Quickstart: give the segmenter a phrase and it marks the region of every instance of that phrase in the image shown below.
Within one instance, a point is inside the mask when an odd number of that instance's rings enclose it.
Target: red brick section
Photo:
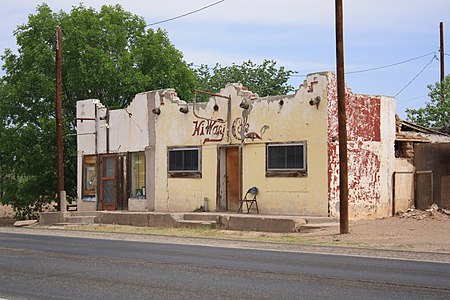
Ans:
[[[381,142],[381,124],[380,120],[381,112],[381,96],[354,95],[348,88],[347,93],[347,124],[348,146],[349,198],[349,217],[358,217],[359,214],[368,215],[374,214],[380,198],[380,160],[378,142]],[[339,164],[338,141],[337,100],[336,77],[329,72],[328,81],[328,185],[329,211],[333,215],[339,212]]]

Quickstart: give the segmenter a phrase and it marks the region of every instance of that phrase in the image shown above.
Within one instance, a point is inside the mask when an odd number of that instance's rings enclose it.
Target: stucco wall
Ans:
[[[82,192],[83,168],[83,155],[96,154],[96,125],[97,121],[95,121],[96,117],[94,102],[97,100],[89,99],[87,100],[77,101],[77,119],[77,209],[80,211],[96,211],[96,202],[92,201],[85,201],[83,198]]]
[[[172,88],[138,94],[126,109],[110,111],[107,126],[106,108],[95,100],[78,101],[76,115],[80,118],[94,118],[97,104],[97,121],[78,121],[78,175],[79,207],[91,210],[95,202],[85,203],[81,200],[82,176],[82,156],[88,154],[103,153],[107,151],[106,127],[109,127],[109,153],[146,151],[146,199],[136,202],[132,199],[128,201],[128,210],[191,211],[203,205],[206,197],[209,201],[209,211],[217,210],[218,192],[222,186],[219,181],[223,147],[233,146],[242,148],[240,191],[242,195],[250,187],[255,186],[259,188],[258,202],[261,213],[298,215],[337,216],[339,211],[339,172],[336,81],[333,73],[310,74],[294,95],[267,97],[259,97],[238,84],[231,84],[221,90],[219,94],[230,98],[211,97],[208,102],[193,104],[180,100]],[[353,95],[348,89],[348,125],[350,218],[361,218],[387,216],[392,211],[392,173],[394,169],[395,105],[392,98],[379,96]],[[266,174],[266,146],[271,143],[296,143],[304,143],[306,152],[306,172],[296,177],[271,177]],[[174,178],[168,174],[168,149],[172,147],[199,147],[201,151],[201,178]],[[317,105],[310,102],[316,99],[320,100]]]
[[[260,98],[239,85],[229,85],[219,93],[231,97],[230,114],[228,114],[228,100],[216,97],[207,102],[195,105],[186,103],[177,98],[173,91],[152,92],[152,98],[156,107],[160,109],[160,114],[155,116],[155,130],[156,134],[155,149],[155,211],[187,211],[201,207],[205,197],[209,199],[209,210],[216,210],[218,163],[218,147],[228,145],[239,146],[242,142],[242,195],[250,186],[257,186],[259,190],[258,201],[261,212],[269,214],[326,215],[328,211],[327,196],[327,142],[326,101],[321,102],[318,107],[309,105],[310,100],[318,96],[322,99],[326,99],[327,74],[317,74],[308,78],[295,95],[276,97]],[[306,143],[307,167],[307,177],[266,177],[266,144],[276,142],[302,142]],[[180,146],[201,146],[201,178],[169,178],[167,172],[167,148]],[[186,106],[190,110],[184,115],[178,108]],[[239,106],[243,102],[250,104],[247,111]],[[215,112],[214,105],[218,105],[219,109]]]
[[[129,106],[123,109],[114,110],[110,110],[98,100],[90,99],[77,102],[77,174],[77,197],[78,209],[82,211],[96,210],[96,199],[87,201],[82,197],[83,161],[83,155],[90,155],[112,153],[124,153],[129,152],[144,151],[149,144],[148,121],[149,113],[146,93],[137,94]],[[139,203],[139,208],[143,205]]]
[[[215,210],[216,187],[217,143],[207,144],[205,140],[219,137],[207,133],[207,122],[210,127],[215,127],[213,123],[198,118],[193,115],[193,104],[188,105],[177,97],[173,90],[151,92],[149,99],[153,102],[152,106],[160,109],[160,115],[154,115],[155,136],[155,195],[155,211],[191,211],[203,205],[205,197],[210,199],[210,210]],[[201,147],[201,178],[168,178],[168,147],[191,147],[193,146]],[[218,119],[227,119],[227,103],[225,99],[216,99],[216,101],[196,106],[196,114],[205,118]],[[189,112],[185,114],[179,111],[180,107],[189,106]],[[212,107],[216,102],[219,106],[219,111],[214,111]]]
[[[261,140],[245,140],[243,151],[243,191],[252,186],[257,186],[260,190],[258,203],[262,212],[272,214],[311,215],[326,216],[328,212],[327,195],[327,121],[326,91],[327,83],[327,74],[311,74],[293,97],[280,97],[258,98],[251,101],[251,109],[248,117],[249,131],[260,133],[266,125],[265,133],[261,135]],[[307,173],[305,177],[266,177],[266,143],[277,143],[304,142],[306,145],[306,157]],[[317,107],[308,103],[314,97],[320,97],[321,101]]]
[[[350,89],[346,89],[348,166],[349,214],[350,219],[386,217],[392,214],[392,176],[394,169],[395,112],[395,103],[392,97],[361,95],[353,94]],[[339,162],[338,123],[336,79],[334,75],[330,73],[328,91],[328,138],[329,188],[328,195],[330,203],[330,215],[339,217]]]

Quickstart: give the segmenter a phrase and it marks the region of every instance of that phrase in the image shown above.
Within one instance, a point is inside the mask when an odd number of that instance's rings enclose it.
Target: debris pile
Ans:
[[[429,209],[427,209],[424,211],[416,209],[413,207],[409,208],[406,212],[397,212],[396,215],[397,215],[401,218],[406,218],[404,219],[410,218],[418,220],[422,220],[428,218],[439,218],[443,217],[448,218],[449,215],[450,217],[450,210],[445,209],[441,208],[436,204],[432,204]]]

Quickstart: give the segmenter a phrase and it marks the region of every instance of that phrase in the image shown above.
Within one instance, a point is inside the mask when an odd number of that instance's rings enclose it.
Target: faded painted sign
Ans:
[[[201,120],[194,120],[193,123],[194,126],[192,136],[198,136],[205,137],[203,144],[210,142],[219,142],[223,140],[225,133],[226,129],[226,125],[222,119],[214,120],[206,119]]]
[[[248,115],[246,114],[242,114],[244,115],[233,120],[232,127],[231,131],[234,138],[242,141],[246,139],[257,140],[262,140],[263,135],[266,130],[270,128],[269,127],[268,125],[263,125],[261,128],[259,133],[258,133],[254,131],[250,131],[250,125],[248,121]]]

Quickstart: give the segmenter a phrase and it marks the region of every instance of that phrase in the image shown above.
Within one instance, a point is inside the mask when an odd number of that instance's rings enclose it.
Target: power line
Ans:
[[[167,19],[146,25],[146,27],[151,26],[157,25],[163,23],[175,20],[201,11],[225,1],[226,0],[221,0],[216,2],[200,8],[178,16]]]
[[[344,74],[353,74],[367,72],[381,69],[395,66],[410,62],[428,56],[432,54],[434,54],[434,55],[433,59],[437,57],[435,52],[431,52],[417,57],[406,60],[391,64],[381,66],[372,68],[354,71],[347,72]],[[303,74],[294,74],[296,75],[291,75],[291,77],[307,77],[307,75]]]
[[[428,62],[422,70],[411,80],[394,96],[394,98],[396,97],[404,90],[419,76],[433,61],[435,58],[437,61],[437,57],[436,54],[435,54],[432,59]]]
[[[426,54],[406,60],[391,64],[381,66],[372,68],[354,71],[347,72],[344,74],[353,74],[367,72],[395,66],[414,61],[427,56],[434,54],[434,55],[430,62],[426,65],[424,69],[423,69],[400,91],[396,96],[401,92],[419,76],[431,63],[434,59],[438,60],[436,53],[437,52],[431,52]],[[305,74],[293,74],[289,76],[292,77],[307,77],[307,75]],[[202,66],[192,64],[193,67],[199,68]],[[208,70],[209,69],[213,70],[214,68],[208,66]],[[446,54],[444,55],[450,55],[448,54],[444,53]],[[296,72],[298,71],[293,71]]]
[[[403,103],[411,101],[417,100],[428,97],[428,95],[425,95],[421,96],[412,98],[404,99],[397,101],[396,102],[397,104],[402,103]]]
[[[395,66],[409,62],[434,54],[433,60],[436,56],[436,54],[435,52],[431,52],[414,58],[399,62],[387,65],[361,70],[347,72],[344,74],[351,74],[367,72],[381,69]]]

